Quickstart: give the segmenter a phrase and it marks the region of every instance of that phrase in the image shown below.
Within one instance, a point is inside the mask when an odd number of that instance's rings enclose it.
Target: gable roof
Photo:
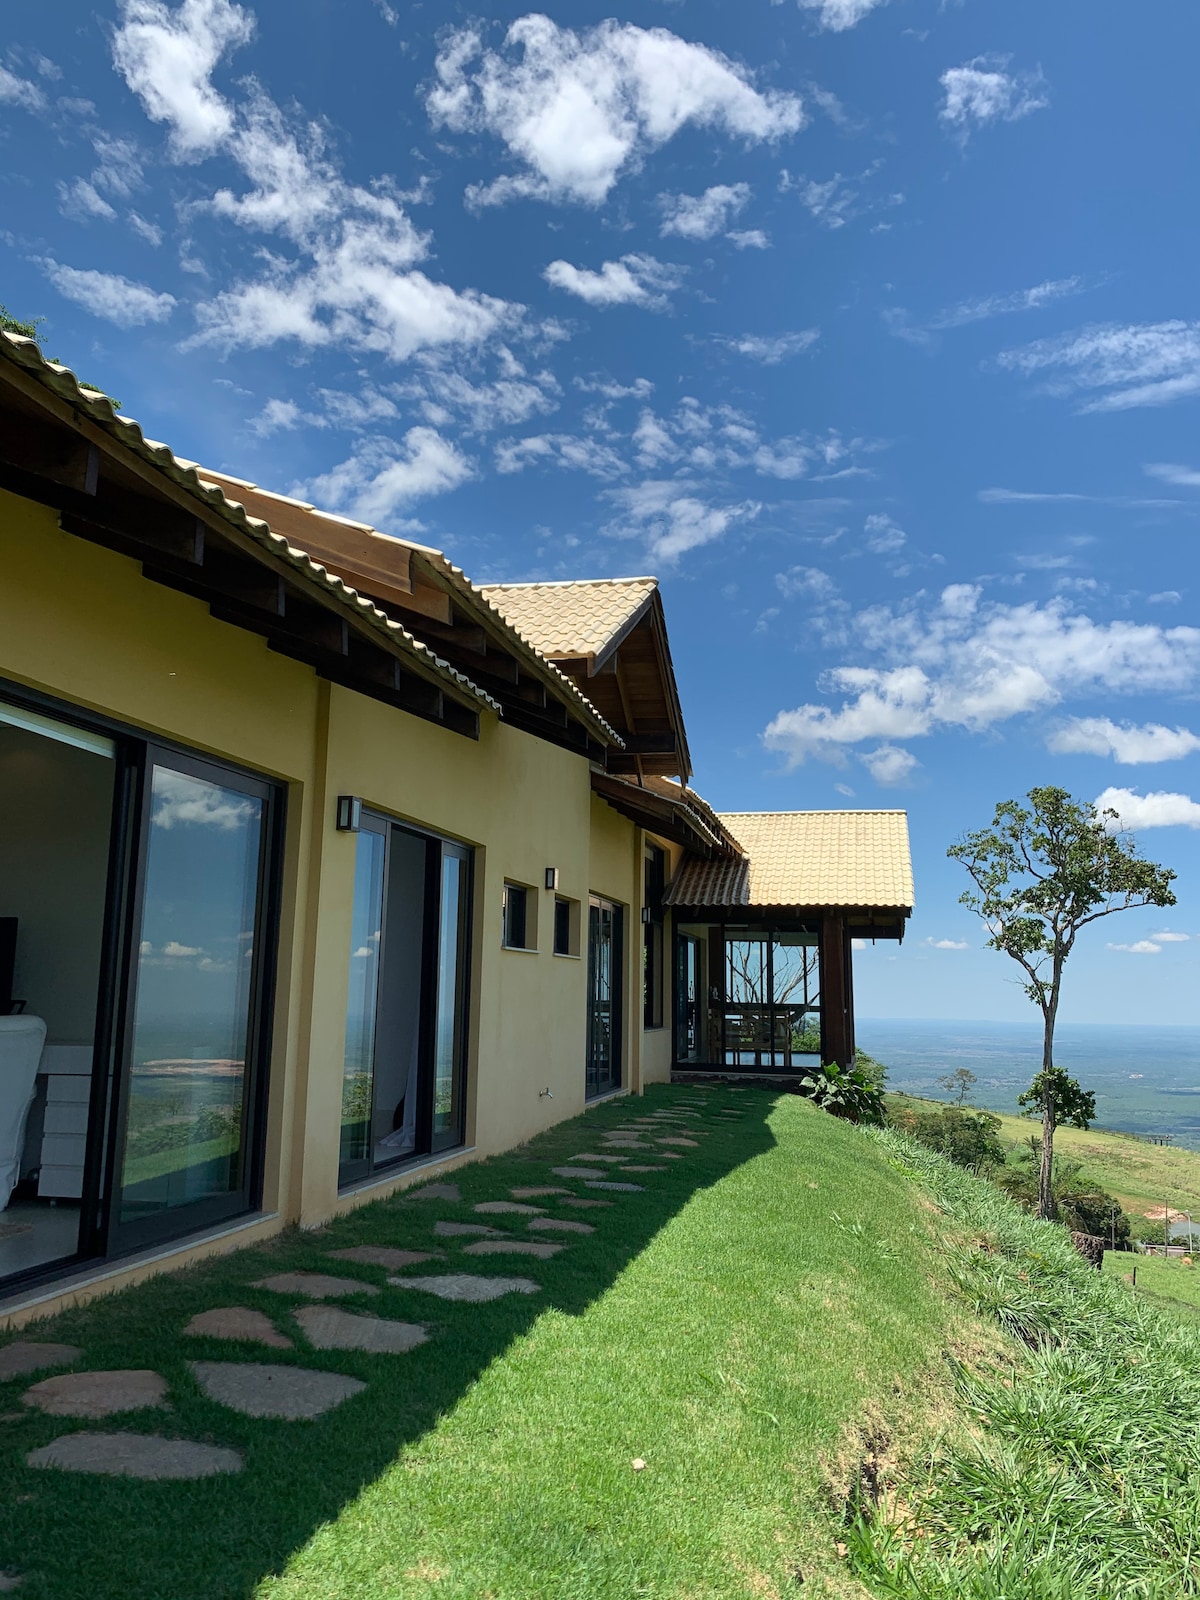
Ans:
[[[698,908],[823,908],[912,912],[914,890],[906,812],[901,811],[823,810],[818,811],[718,813],[720,822],[745,851],[744,857],[704,861],[689,857],[682,864],[666,896],[667,904]]]
[[[652,576],[614,579],[481,585],[481,591],[500,608],[514,626],[551,658],[580,658],[602,663],[648,608],[658,583]]]

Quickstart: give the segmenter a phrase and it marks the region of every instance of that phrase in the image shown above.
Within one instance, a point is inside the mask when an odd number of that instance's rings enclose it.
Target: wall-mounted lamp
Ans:
[[[352,795],[338,795],[336,805],[336,827],[338,831],[351,832],[360,832],[361,823],[362,801],[360,797]]]
[[[546,890],[551,891],[557,890],[558,886],[558,869],[555,867],[547,867],[545,870],[545,886]]]
[[[652,920],[651,908],[647,905],[641,906],[641,920],[643,924],[650,924]]]

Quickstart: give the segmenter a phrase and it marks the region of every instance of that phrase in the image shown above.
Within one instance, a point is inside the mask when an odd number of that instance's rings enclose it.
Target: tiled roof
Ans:
[[[719,820],[744,849],[747,859],[685,860],[668,892],[667,903],[698,907],[830,907],[910,910],[915,901],[906,812],[835,810],[829,811],[719,813]]]
[[[494,603],[514,627],[547,656],[554,658],[596,657],[619,635],[627,631],[648,603],[658,584],[654,577],[635,577],[622,579],[480,585],[483,594]]]
[[[166,445],[147,439],[136,421],[114,410],[111,401],[100,392],[82,387],[71,370],[44,357],[35,341],[0,330],[0,359],[9,359],[123,446],[142,458],[274,557],[289,566],[298,577],[314,585],[429,675],[487,708],[498,711],[501,707],[492,697],[362,595],[256,517],[249,516],[241,505],[228,497],[214,484],[205,480],[194,464],[176,457]]]

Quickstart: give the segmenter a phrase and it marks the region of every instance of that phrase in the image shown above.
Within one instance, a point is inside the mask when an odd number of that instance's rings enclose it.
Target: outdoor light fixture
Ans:
[[[338,795],[336,806],[336,827],[338,831],[355,832],[360,831],[361,823],[362,801],[360,797],[352,795]]]
[[[545,870],[545,888],[550,891],[558,890],[558,869],[555,867],[547,867]]]
[[[643,924],[650,924],[652,920],[652,915],[650,905],[643,905],[641,908],[641,920]]]

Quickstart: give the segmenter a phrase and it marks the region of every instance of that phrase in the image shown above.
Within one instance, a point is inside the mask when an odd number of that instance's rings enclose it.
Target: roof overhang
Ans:
[[[701,810],[683,798],[675,799],[593,768],[591,775],[592,791],[622,815],[653,834],[681,845],[706,862],[727,853],[731,847],[719,829],[712,826]]]

